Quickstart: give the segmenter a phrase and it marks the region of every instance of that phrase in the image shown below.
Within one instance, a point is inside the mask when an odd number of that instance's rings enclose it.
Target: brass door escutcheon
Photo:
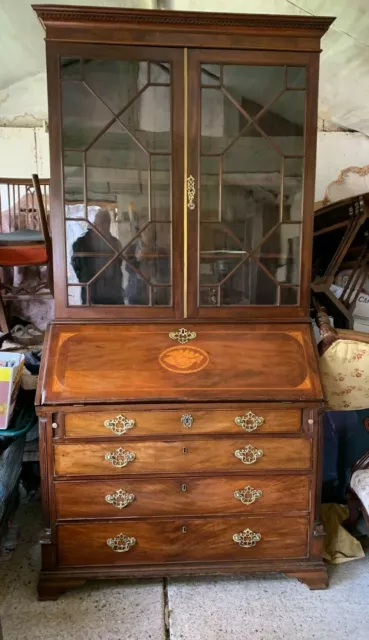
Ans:
[[[236,450],[233,454],[245,464],[254,464],[257,460],[263,456],[263,450],[257,449],[250,444],[244,448],[240,450]]]
[[[260,417],[250,411],[245,414],[241,416],[237,416],[234,420],[235,424],[243,428],[246,432],[251,432],[255,430],[265,422],[264,418]]]
[[[233,535],[233,541],[239,544],[241,547],[248,548],[254,547],[261,539],[261,533],[256,533],[251,530],[247,528],[241,532]]]
[[[234,497],[241,502],[246,505],[250,505],[256,501],[257,499],[261,498],[263,494],[261,490],[255,489],[248,485],[242,489],[234,491]]]
[[[122,533],[121,533],[116,537],[107,539],[107,545],[112,548],[113,551],[118,552],[126,552],[133,547],[136,543],[136,539],[133,537],[129,537]]]
[[[113,466],[118,467],[125,467],[129,462],[134,461],[136,457],[134,453],[126,450],[122,448],[118,448],[115,452],[105,454],[105,460],[110,461]]]
[[[184,328],[182,328],[177,331],[169,333],[169,338],[173,340],[175,340],[181,344],[185,344],[191,340],[195,339],[197,335],[196,332],[190,331]]]
[[[109,420],[104,420],[104,427],[111,430],[114,433],[118,435],[122,435],[135,426],[135,420],[126,418],[126,417],[120,414],[114,418]]]
[[[192,210],[195,209],[195,197],[196,193],[195,178],[191,175],[189,176],[188,176],[186,181],[187,189],[187,205],[188,209]]]
[[[106,495],[105,497],[105,501],[110,504],[119,509],[122,509],[126,507],[130,504],[135,500],[135,494],[130,494],[126,492],[126,491],[122,489],[118,489],[115,493]]]

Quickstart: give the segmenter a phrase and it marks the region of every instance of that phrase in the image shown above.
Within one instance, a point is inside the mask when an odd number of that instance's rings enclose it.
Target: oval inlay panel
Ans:
[[[159,362],[161,366],[170,371],[176,373],[188,374],[197,372],[206,367],[209,362],[209,355],[204,351],[196,347],[188,346],[175,346],[167,349],[159,355]]]

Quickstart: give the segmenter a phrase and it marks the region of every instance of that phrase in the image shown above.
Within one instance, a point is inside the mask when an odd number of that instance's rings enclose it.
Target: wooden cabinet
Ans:
[[[327,586],[321,555],[322,530],[319,521],[320,415],[322,396],[309,317],[310,274],[320,39],[332,21],[328,18],[170,12],[58,6],[34,7],[46,30],[51,154],[51,195],[56,317],[47,334],[37,399],[41,430],[41,454],[45,524],[39,594],[42,599],[56,598],[61,592],[90,578],[277,571],[300,578],[314,588]]]

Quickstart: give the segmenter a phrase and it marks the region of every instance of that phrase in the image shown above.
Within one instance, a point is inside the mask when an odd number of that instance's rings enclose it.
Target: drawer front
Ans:
[[[125,521],[117,523],[73,524],[65,524],[57,526],[59,566],[125,565],[148,564],[167,562],[190,562],[246,560],[252,559],[303,558],[307,556],[308,540],[308,521],[305,516],[291,518],[269,517],[259,517],[215,518],[150,521]]]
[[[150,410],[144,411],[123,409],[119,412],[108,410],[101,412],[68,413],[64,415],[66,437],[80,438],[95,437],[115,437],[136,436],[154,434],[171,434],[179,436],[184,434],[231,433],[237,434],[246,433],[289,433],[301,431],[301,410],[296,409],[282,410],[273,410],[255,406],[241,406],[236,409],[228,410],[210,410],[206,411],[192,410],[188,407],[178,410],[166,410],[162,411]]]
[[[244,514],[270,512],[308,511],[310,507],[310,479],[306,476],[276,476],[258,477],[245,475],[222,478],[218,477],[205,478],[187,477],[176,479],[130,479],[93,482],[56,482],[55,487],[57,519],[104,518],[128,518],[158,516],[172,516],[235,514]]]
[[[210,439],[173,441],[128,441],[123,449],[117,441],[101,443],[75,444],[58,444],[54,445],[55,471],[57,475],[122,475],[159,473],[214,472],[228,471],[245,473],[250,470],[283,469],[309,469],[311,462],[311,441],[303,438],[267,438]]]

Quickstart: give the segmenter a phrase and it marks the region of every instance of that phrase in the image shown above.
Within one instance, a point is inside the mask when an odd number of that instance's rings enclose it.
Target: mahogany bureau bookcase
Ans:
[[[47,332],[36,403],[40,422],[40,452],[45,529],[42,538],[42,567],[39,584],[40,599],[52,599],[89,579],[204,574],[238,574],[275,571],[299,579],[314,589],[328,586],[321,550],[323,531],[319,522],[321,389],[309,313],[309,306],[320,41],[332,18],[196,13],[60,6],[34,6],[46,31],[51,159],[51,199],[56,319]]]

